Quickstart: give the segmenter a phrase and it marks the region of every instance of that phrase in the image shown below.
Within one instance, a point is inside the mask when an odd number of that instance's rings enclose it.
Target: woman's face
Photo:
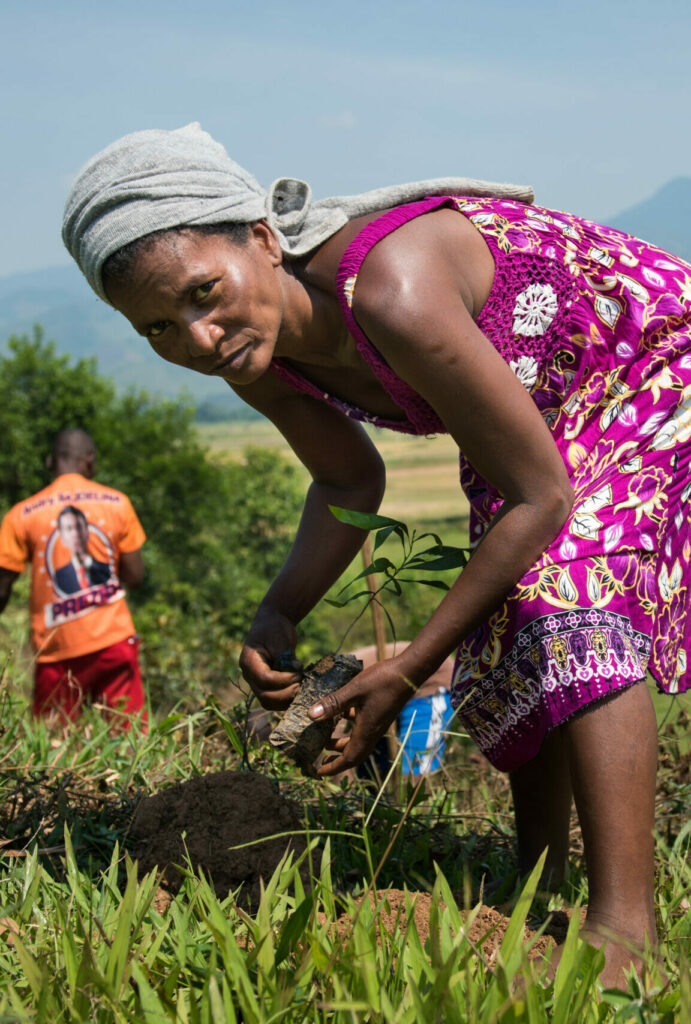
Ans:
[[[108,299],[164,359],[204,374],[220,376],[235,384],[250,384],[265,372],[273,356],[282,323],[284,298],[279,270],[282,260],[280,245],[267,225],[261,222],[250,227],[247,243],[238,244],[222,234],[207,235],[184,229],[155,238],[137,257],[132,271],[125,280],[105,280]]]

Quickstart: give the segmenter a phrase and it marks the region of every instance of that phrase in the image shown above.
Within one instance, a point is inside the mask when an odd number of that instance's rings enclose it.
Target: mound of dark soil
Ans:
[[[195,869],[200,868],[213,885],[218,898],[222,898],[241,887],[238,899],[240,905],[256,908],[260,898],[260,879],[267,883],[288,847],[297,855],[305,849],[305,838],[300,835],[286,837],[279,834],[302,828],[295,805],[279,794],[267,777],[256,773],[227,771],[203,776],[169,788],[140,801],[135,813],[130,832],[130,848],[142,874],[157,868],[162,872],[161,885],[171,893],[177,892],[183,879],[179,868],[190,862]],[[246,843],[255,843],[240,849],[232,849]]]

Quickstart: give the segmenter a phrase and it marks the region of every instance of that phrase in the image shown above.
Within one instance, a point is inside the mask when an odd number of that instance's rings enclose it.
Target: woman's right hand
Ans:
[[[243,675],[262,706],[268,710],[283,710],[288,707],[298,691],[303,668],[294,653],[297,637],[295,625],[286,617],[270,609],[260,607],[245,642],[239,660]],[[281,656],[281,668],[273,668]]]

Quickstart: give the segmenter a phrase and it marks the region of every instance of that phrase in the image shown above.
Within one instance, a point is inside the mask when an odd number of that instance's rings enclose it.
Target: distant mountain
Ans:
[[[612,226],[650,242],[691,262],[691,177],[680,177],[670,181],[649,198],[611,218],[607,223]]]
[[[47,338],[55,341],[59,351],[77,358],[95,356],[101,372],[110,377],[118,388],[139,387],[157,395],[174,396],[184,391],[218,415],[218,408],[238,409],[243,403],[219,380],[212,380],[166,363],[154,354],[145,341],[132,330],[123,317],[95,297],[74,264],[0,278],[0,349],[11,334],[31,333],[35,323],[43,325]],[[607,223],[668,250],[691,262],[691,177],[680,177],[669,182],[649,198],[609,219]]]
[[[220,379],[211,379],[165,362],[152,351],[146,341],[136,334],[124,318],[96,297],[74,264],[0,278],[0,350],[11,335],[32,334],[34,325],[39,323],[44,329],[46,338],[55,342],[57,350],[75,358],[96,357],[100,372],[111,378],[119,390],[132,386],[155,395],[172,396],[185,392],[198,402],[210,400],[236,408],[242,402]]]

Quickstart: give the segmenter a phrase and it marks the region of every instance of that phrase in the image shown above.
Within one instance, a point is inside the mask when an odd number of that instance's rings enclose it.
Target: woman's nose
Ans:
[[[197,319],[188,323],[188,348],[190,355],[197,356],[212,354],[223,335],[223,329],[218,325],[203,319]]]

